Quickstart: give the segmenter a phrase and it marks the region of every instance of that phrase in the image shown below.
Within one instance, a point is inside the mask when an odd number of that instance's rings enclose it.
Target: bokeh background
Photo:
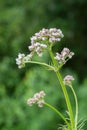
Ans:
[[[75,52],[75,56],[64,66],[61,72],[64,77],[66,74],[70,74],[75,77],[74,88],[78,97],[79,105],[79,119],[87,119],[87,0],[28,0],[0,0],[0,130],[45,130],[56,130],[59,124],[63,123],[61,119],[51,110],[45,107],[41,108],[41,109],[36,106],[30,107],[26,104],[28,98],[32,96],[34,93],[39,91],[43,89],[46,93],[46,101],[55,106],[64,114],[66,113],[65,111],[66,107],[62,92],[56,78],[55,73],[45,70],[39,66],[35,65],[27,65],[24,69],[19,70],[15,62],[15,60],[19,52],[29,54],[28,46],[30,45],[30,37],[36,32],[37,32],[43,28],[50,28],[54,27],[59,28],[63,31],[64,37],[60,43],[54,48],[54,52],[60,50],[64,47],[69,47],[69,49]],[[69,91],[73,109],[75,109],[75,106],[72,94]],[[47,62],[49,61],[49,57],[46,53],[43,59]],[[84,130],[87,130],[87,123],[84,128]],[[38,60],[38,57],[35,57],[35,60]]]

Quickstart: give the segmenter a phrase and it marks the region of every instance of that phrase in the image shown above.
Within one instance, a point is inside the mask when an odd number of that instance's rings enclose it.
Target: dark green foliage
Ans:
[[[61,119],[56,117],[55,113],[45,108],[40,109],[35,106],[31,108],[26,105],[27,98],[31,96],[36,92],[44,88],[47,94],[46,100],[57,107],[65,114],[65,105],[62,96],[63,96],[57,84],[56,78],[54,74],[50,72],[44,71],[44,69],[39,68],[35,65],[27,65],[27,67],[23,69],[19,70],[15,63],[15,59],[19,52],[24,53],[29,53],[27,46],[30,44],[30,37],[36,32],[43,28],[47,28],[54,27],[60,28],[63,32],[65,36],[61,43],[54,47],[54,51],[60,49],[65,46],[69,48],[76,53],[76,54],[72,60],[68,62],[65,66],[73,70],[79,76],[78,80],[82,82],[79,86],[79,82],[76,80],[75,84],[75,88],[78,95],[80,110],[80,117],[84,117],[87,115],[86,108],[87,108],[86,101],[87,81],[86,77],[87,73],[87,62],[86,64],[87,58],[87,40],[86,33],[87,25],[86,27],[87,21],[87,0],[48,0],[44,1],[40,0],[13,0],[15,1],[10,0],[4,1],[6,0],[0,0],[0,130],[28,130],[51,129],[49,130],[57,129],[59,123],[61,123]],[[49,62],[49,56],[45,57],[45,61]],[[86,126],[85,130],[87,129]],[[72,95],[71,98],[72,100]]]

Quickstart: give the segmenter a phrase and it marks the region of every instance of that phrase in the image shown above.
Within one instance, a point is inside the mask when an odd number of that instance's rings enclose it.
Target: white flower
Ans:
[[[42,51],[47,48],[47,45],[43,44],[38,43],[40,42],[35,42],[35,43],[28,47],[32,54],[33,51],[33,55],[35,51],[36,52],[38,56],[42,56]]]
[[[44,101],[45,100],[40,100],[37,102],[38,106],[39,107],[43,107]]]
[[[60,39],[64,37],[64,35],[63,35],[61,30],[59,29],[54,28],[48,29],[42,28],[44,29],[40,30],[37,34],[36,32],[35,35],[31,37],[31,43],[36,43],[37,41],[42,42],[40,41],[44,41],[48,39],[48,40],[50,43],[58,41],[62,40]]]
[[[62,57],[61,54],[57,53],[56,52],[56,56],[54,58],[59,61],[63,58]]]
[[[67,48],[64,48],[61,53],[61,54],[63,57],[67,56],[70,52],[71,51]]]
[[[44,103],[45,92],[44,91],[40,91],[39,93],[34,94],[34,96],[33,97],[28,99],[27,104],[30,106],[34,105],[32,104],[37,104],[39,106],[37,107],[42,107]]]
[[[74,79],[73,76],[69,75],[67,75],[66,77],[65,75],[64,82],[65,85],[70,85]]]
[[[24,60],[25,56],[25,54],[23,54],[19,53],[18,56],[18,58],[16,58],[16,63],[18,66],[18,68],[21,68],[25,66]]]
[[[45,92],[44,91],[40,91],[40,93],[39,93],[41,98],[44,98],[45,94]]]
[[[47,49],[46,41],[47,43],[47,41],[52,44],[58,41],[58,43],[61,39],[62,38],[65,36],[63,35],[61,30],[59,29],[53,28],[47,29],[43,28],[43,29],[36,33],[35,34],[35,35],[30,38],[31,42],[31,45],[29,46],[28,47],[32,54],[33,51],[33,55],[35,51],[39,57],[40,55],[40,58],[43,54],[43,52],[46,48]]]
[[[74,54],[74,52],[69,52],[71,51],[67,48],[64,48],[60,54],[58,53],[57,52],[55,57],[54,57],[59,63],[60,64],[64,64],[68,61],[67,60],[71,59]]]
[[[71,59],[74,54],[74,52],[70,52],[68,56],[70,59]]]

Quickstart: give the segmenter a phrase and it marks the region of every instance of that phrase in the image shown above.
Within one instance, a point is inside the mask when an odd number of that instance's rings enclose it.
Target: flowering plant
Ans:
[[[79,125],[78,124],[78,104],[77,97],[72,85],[72,81],[74,80],[73,76],[69,75],[65,76],[65,78],[63,79],[60,73],[60,71],[65,63],[70,59],[71,59],[74,54],[74,52],[71,52],[68,48],[64,48],[61,52],[62,53],[57,52],[54,56],[52,48],[56,44],[54,43],[60,42],[61,38],[65,37],[60,29],[52,28],[50,29],[43,29],[37,33],[35,33],[35,35],[31,37],[31,44],[28,48],[30,51],[31,52],[27,55],[19,53],[18,58],[16,58],[16,63],[18,66],[18,68],[26,67],[25,66],[26,63],[31,63],[41,65],[47,67],[47,69],[48,69],[55,72],[62,89],[64,96],[67,107],[67,110],[68,118],[63,115],[60,111],[53,106],[48,103],[44,100],[45,95],[46,95],[44,91],[42,90],[34,95],[33,97],[28,99],[27,104],[30,106],[34,105],[32,104],[37,104],[39,108],[40,107],[44,107],[42,106],[45,105],[50,108],[60,116],[64,122],[64,125],[61,125],[60,129],[65,130],[82,130],[83,122]],[[32,60],[33,57],[35,53],[41,58],[45,50],[48,52],[51,58],[51,65],[46,63],[35,61]],[[76,110],[75,114],[74,116],[73,111],[71,103],[69,96],[69,93],[67,91],[67,87],[65,86],[69,86],[73,94],[75,100]]]

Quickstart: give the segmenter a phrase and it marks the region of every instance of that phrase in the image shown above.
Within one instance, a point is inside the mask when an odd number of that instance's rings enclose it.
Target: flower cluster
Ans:
[[[62,40],[60,39],[63,38],[64,35],[63,35],[61,30],[59,29],[54,28],[46,29],[44,28],[37,33],[35,33],[35,35],[31,37],[31,44],[32,45],[28,46],[28,48],[30,51],[30,53],[29,54],[25,56],[25,54],[23,54],[19,53],[18,58],[16,58],[16,63],[18,66],[18,68],[21,68],[25,66],[25,63],[29,63],[27,62],[30,61],[32,58],[34,54],[34,53],[38,53],[36,54],[41,57],[43,53],[43,51],[48,49],[49,47],[50,49],[50,45],[52,46],[54,42]],[[61,65],[65,64],[68,59],[73,58],[71,57],[75,54],[73,52],[69,52],[71,51],[67,48],[64,48],[61,53],[56,53],[56,56],[54,58],[58,61],[59,65]],[[49,46],[48,44],[49,42]]]
[[[51,43],[58,41],[62,40],[60,39],[63,38],[64,35],[63,35],[61,30],[59,29],[54,28],[46,29],[44,28],[37,33],[35,33],[35,35],[31,37],[31,43],[33,44],[37,42],[38,41],[39,42],[47,40]]]
[[[18,56],[18,58],[16,58],[16,63],[18,66],[18,68],[21,68],[25,66],[24,57],[25,59],[25,54],[23,54],[19,53]]]
[[[59,64],[65,64],[68,59],[71,59],[74,54],[74,52],[69,52],[71,51],[67,48],[64,48],[60,54],[58,53],[57,52],[55,57],[54,57],[57,61],[58,59]]]
[[[44,91],[40,91],[39,93],[34,94],[34,96],[32,98],[28,99],[27,104],[30,106],[34,105],[32,104],[37,104],[39,108],[40,107],[43,107],[44,101],[45,92]]]
[[[42,51],[47,48],[47,45],[43,44],[41,44],[38,42],[34,43],[33,43],[28,47],[29,49],[32,53],[33,54],[35,53],[33,52],[36,52],[38,56],[42,56]],[[32,56],[33,56],[33,55],[32,55]]]
[[[36,52],[38,56],[42,56],[42,51],[47,48],[46,42],[48,41],[49,43],[53,43],[59,41],[60,41],[63,36],[62,31],[59,29],[54,28],[48,29],[43,28],[42,30],[37,33],[35,33],[35,35],[31,37],[31,45],[28,47],[29,49],[32,53],[33,55],[35,51]]]
[[[25,56],[25,54],[23,54],[19,53],[18,56],[18,58],[16,58],[16,64],[17,64],[19,69],[25,67],[25,63],[27,63],[30,59],[31,61],[31,59],[33,55],[32,53],[29,54]]]
[[[69,75],[67,75],[66,77],[65,75],[64,82],[65,85],[70,85],[73,80],[74,80],[73,76]]]

